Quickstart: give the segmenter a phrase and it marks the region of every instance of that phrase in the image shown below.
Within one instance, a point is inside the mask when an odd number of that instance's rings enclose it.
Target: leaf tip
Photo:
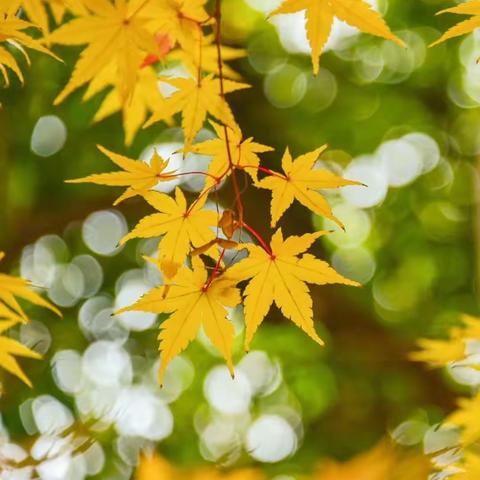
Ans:
[[[440,36],[440,38],[433,42],[428,45],[428,48],[430,48],[438,45],[444,41],[442,36],[441,38]]]

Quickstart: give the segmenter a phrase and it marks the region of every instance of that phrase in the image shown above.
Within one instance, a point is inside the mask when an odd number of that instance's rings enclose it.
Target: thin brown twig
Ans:
[[[217,56],[218,72],[220,87],[220,95],[225,102],[224,74],[223,76],[223,62],[221,50],[221,0],[215,0],[215,10],[214,17],[216,21],[215,44],[216,44]],[[225,141],[229,166],[231,170],[232,183],[235,195],[235,202],[237,207],[239,220],[243,223],[244,213],[244,207],[241,198],[241,194],[236,175],[235,167],[233,163],[228,133],[228,129],[226,125],[223,125],[224,131]]]

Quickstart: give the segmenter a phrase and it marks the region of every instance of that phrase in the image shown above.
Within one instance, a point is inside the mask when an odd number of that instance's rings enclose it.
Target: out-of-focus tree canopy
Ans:
[[[404,50],[388,40],[363,34],[336,19],[317,74],[313,73],[302,13],[265,18],[280,3],[274,0],[222,0],[222,33],[226,61],[251,88],[228,94],[229,104],[245,136],[276,150],[261,154],[265,167],[277,171],[286,145],[294,158],[328,143],[320,162],[336,174],[368,185],[325,192],[334,214],[345,226],[345,231],[295,202],[281,218],[284,235],[331,229],[310,251],[328,262],[342,275],[364,284],[360,289],[336,285],[311,287],[316,330],[327,346],[321,348],[274,309],[257,332],[247,355],[243,350],[244,323],[241,309],[233,310],[235,382],[203,332],[167,369],[164,388],[158,387],[158,326],[163,318],[151,313],[126,312],[114,317],[111,312],[130,305],[161,280],[156,267],[142,258],[154,254],[157,244],[150,239],[133,240],[120,247],[119,240],[152,208],[138,196],[111,207],[122,191],[94,185],[70,185],[65,180],[113,170],[111,161],[96,148],[97,144],[133,159],[148,159],[155,150],[169,161],[168,169],[188,171],[204,169],[206,155],[174,153],[184,147],[184,136],[176,117],[126,136],[120,112],[104,107],[110,91],[88,92],[83,85],[57,106],[52,104],[69,79],[81,47],[46,44],[63,62],[30,48],[31,67],[15,52],[26,82],[10,77],[11,86],[0,91],[0,249],[8,253],[2,264],[11,273],[31,280],[64,315],[61,321],[35,307],[25,307],[31,322],[12,328],[10,336],[43,356],[43,360],[19,360],[35,387],[33,391],[2,370],[0,455],[25,468],[44,461],[44,478],[132,479],[140,453],[156,452],[187,475],[205,467],[213,479],[210,463],[282,480],[309,478],[340,480],[348,477],[335,466],[376,446],[386,435],[415,457],[423,449],[428,455],[451,444],[436,435],[438,425],[455,406],[455,399],[480,383],[477,370],[451,368],[442,373],[413,363],[408,357],[419,337],[443,337],[460,322],[460,313],[478,314],[480,271],[480,212],[478,207],[480,98],[480,42],[477,31],[428,49],[459,17],[434,13],[454,5],[444,0],[374,2],[396,36],[408,46]],[[250,188],[243,198],[251,226],[270,239],[270,191]],[[211,196],[212,208],[232,208],[236,196],[228,181]],[[176,181],[192,197],[204,186],[196,178],[179,177]],[[179,66],[176,58],[153,63],[158,74],[167,76]],[[215,127],[205,121],[195,141],[214,139]],[[54,450],[69,452],[51,465],[43,460]],[[52,0],[51,27],[63,18]],[[21,18],[29,15],[26,1]],[[105,115],[95,115],[103,104]],[[65,18],[76,14],[75,5]]]

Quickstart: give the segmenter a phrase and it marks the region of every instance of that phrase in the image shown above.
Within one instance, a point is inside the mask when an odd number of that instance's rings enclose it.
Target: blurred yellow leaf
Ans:
[[[32,384],[19,365],[15,357],[16,356],[31,358],[36,359],[40,359],[41,355],[31,350],[22,344],[10,338],[4,336],[0,336],[0,366],[23,381],[26,384],[32,388]],[[0,334],[3,333],[10,328],[18,323],[16,320],[0,320]]]
[[[446,422],[456,425],[462,428],[461,436],[461,440],[464,445],[468,445],[480,439],[480,422],[477,421],[480,417],[480,394],[476,394],[472,399],[464,398],[458,400],[458,409],[446,418]]]
[[[203,35],[201,26],[207,24],[209,17],[204,8],[207,0],[156,0],[150,5],[152,16],[158,19],[158,30],[164,32],[168,32],[174,44],[178,42],[183,49],[192,53],[197,52]]]
[[[420,454],[398,451],[391,444],[386,441],[382,441],[370,450],[355,457],[346,463],[328,462],[318,470],[311,480],[427,480],[430,470],[429,460],[424,456]]]
[[[156,454],[144,454],[141,455],[135,476],[135,480],[177,480],[178,478],[176,470],[172,467],[168,461]]]
[[[229,471],[223,471],[219,469],[209,468],[201,468],[188,473],[188,477],[192,480],[264,480],[265,477],[259,470],[251,468],[245,468]]]
[[[146,123],[145,127],[170,117],[177,113],[182,111],[182,127],[184,131],[186,148],[190,146],[195,136],[202,127],[208,113],[224,124],[232,128],[235,128],[235,121],[231,110],[222,94],[220,81],[211,74],[201,79],[187,78],[171,78],[161,77],[160,80],[171,85],[177,89],[165,102],[158,111],[154,113]],[[249,88],[249,85],[228,80],[223,80],[224,94],[230,93],[242,89]]]
[[[17,296],[33,304],[49,309],[61,317],[61,312],[52,304],[30,289],[30,282],[24,279],[0,273],[0,318],[17,321],[20,320],[24,322],[28,321],[28,318],[16,299]],[[4,253],[0,251],[0,260],[4,257]]]
[[[26,47],[49,55],[57,59],[58,58],[38,41],[31,37],[23,31],[36,25],[21,19],[16,16],[16,11],[18,7],[17,2],[6,0],[0,6],[0,71],[4,80],[5,86],[9,86],[9,78],[7,68],[14,72],[23,84],[24,78],[20,68],[15,58],[3,44],[8,44],[14,47],[20,51],[28,62],[30,61],[27,53],[23,47]]]
[[[13,0],[11,4],[15,4],[17,9],[22,8],[30,21],[38,26],[47,34],[49,30],[49,7],[56,23],[60,23],[68,10],[76,14],[86,14],[87,11],[83,5],[82,0]]]
[[[443,366],[450,362],[461,360],[465,358],[465,341],[461,338],[452,338],[454,339],[444,340],[420,339],[416,342],[420,350],[413,352],[409,355],[409,358],[414,361],[426,362],[436,366]]]
[[[135,84],[134,89],[128,102],[123,102],[121,96],[121,84],[122,80],[118,77],[114,64],[109,64],[91,81],[83,97],[84,101],[89,99],[106,88],[111,88],[107,95],[103,98],[102,102],[94,116],[93,121],[98,122],[120,111],[122,114],[123,126],[125,134],[125,145],[130,146],[135,136],[146,120],[149,114],[153,113],[154,109],[161,109],[165,101],[158,87],[157,73],[151,66],[145,66],[139,69],[137,80]],[[170,119],[165,119],[168,124]]]
[[[472,15],[472,18],[461,22],[452,27],[437,40],[429,46],[433,46],[441,43],[449,39],[467,34],[473,31],[480,26],[480,1],[476,0],[463,2],[460,5],[439,11],[437,14],[450,13],[465,15]]]
[[[460,464],[456,465],[459,469],[464,470],[459,473],[454,474],[448,478],[451,480],[478,480],[480,477],[480,456],[476,453],[470,452],[466,452],[463,460]]]
[[[135,480],[264,480],[265,478],[261,471],[251,468],[243,468],[225,471],[214,467],[204,467],[181,470],[174,468],[168,461],[156,454],[142,455],[135,476]]]
[[[148,9],[151,0],[138,0],[120,1],[112,3],[108,0],[83,0],[85,5],[89,9],[89,14],[80,16],[63,25],[50,34],[47,38],[48,42],[69,45],[88,45],[82,52],[69,81],[53,103],[58,104],[77,88],[89,82],[102,72],[105,67],[113,62],[119,82],[120,97],[123,103],[129,100],[134,89],[139,69],[147,54],[160,54],[159,48],[154,36],[155,31],[158,27],[155,23]]]
[[[168,56],[168,60],[179,60],[185,65],[192,75],[197,75],[199,70],[205,72],[219,75],[217,46],[212,41],[214,37],[210,35],[202,39],[202,46],[192,50],[188,50],[180,48],[174,50]],[[238,80],[242,77],[224,62],[232,60],[236,60],[247,56],[247,50],[221,45],[222,67],[222,73],[225,78],[229,78],[234,80]]]
[[[314,74],[319,72],[319,59],[323,49],[329,38],[335,17],[364,32],[391,40],[405,48],[405,43],[393,34],[379,13],[373,9],[371,5],[364,0],[285,0],[271,15],[295,13],[301,11],[305,11],[307,36],[312,50],[311,54]]]
[[[390,479],[389,474],[395,465],[395,459],[391,447],[385,443],[381,443],[370,451],[362,454],[345,463],[340,463],[331,461],[326,463],[324,467],[320,468],[319,473],[313,477],[313,480],[385,480]]]

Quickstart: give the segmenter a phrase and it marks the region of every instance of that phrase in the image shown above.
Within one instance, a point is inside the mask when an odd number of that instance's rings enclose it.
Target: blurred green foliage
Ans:
[[[360,258],[357,249],[368,252],[358,271],[373,269],[363,288],[323,287],[313,289],[317,328],[327,340],[326,349],[321,349],[274,311],[256,337],[252,348],[263,350],[282,366],[284,386],[258,402],[274,402],[276,395],[287,395],[302,413],[304,436],[296,456],[264,468],[272,474],[293,474],[310,470],[323,456],[345,459],[373,445],[388,430],[423,409],[431,425],[453,406],[452,381],[408,362],[407,355],[418,336],[441,336],[458,321],[459,312],[478,313],[480,269],[480,215],[477,198],[480,112],[475,87],[480,84],[480,67],[464,62],[480,54],[480,42],[472,35],[429,50],[426,46],[454,22],[448,16],[434,17],[435,11],[450,6],[452,2],[427,0],[412,2],[389,0],[387,18],[393,29],[414,47],[404,53],[376,38],[360,36],[345,40],[322,56],[322,73],[314,79],[308,56],[286,52],[273,25],[264,22],[263,15],[239,0],[225,1],[224,26],[226,40],[247,48],[250,56],[234,65],[254,88],[231,96],[233,108],[245,134],[277,149],[264,157],[267,167],[277,167],[283,148],[288,145],[295,155],[328,143],[331,149],[323,159],[330,165],[346,169],[352,158],[372,153],[384,142],[418,131],[428,135],[439,145],[440,157],[436,166],[407,185],[389,189],[385,199],[373,207],[362,209],[367,217],[352,215],[352,225],[346,219],[347,235],[351,234],[351,258]],[[0,247],[7,251],[10,268],[17,272],[22,249],[42,235],[56,233],[66,238],[72,255],[88,252],[80,237],[80,223],[93,211],[109,208],[116,194],[98,186],[64,184],[64,180],[111,169],[109,162],[95,147],[96,143],[136,158],[147,145],[160,141],[165,135],[157,125],[139,132],[131,148],[125,149],[119,114],[94,125],[90,122],[102,98],[82,103],[80,90],[61,105],[53,108],[52,101],[65,82],[78,50],[55,48],[66,64],[33,53],[24,88],[17,84],[0,92],[0,198]],[[194,384],[171,406],[175,421],[174,433],[161,443],[160,451],[174,463],[189,465],[202,461],[193,426],[193,413],[204,404],[203,377],[218,361],[196,343],[187,352],[195,367]],[[58,391],[50,373],[49,359],[56,350],[67,349],[83,350],[89,345],[77,326],[78,307],[66,308],[64,321],[47,320],[53,342],[44,362],[23,362],[35,385],[35,395],[51,393],[71,407],[73,398]],[[55,155],[43,158],[31,151],[30,140],[38,118],[56,114],[68,128],[66,145]],[[22,441],[26,436],[16,410],[33,393],[11,379],[2,400],[2,416],[13,438]],[[121,255],[100,260],[105,273],[104,290],[113,295],[115,278],[129,268],[138,268],[136,247],[130,244]],[[268,237],[268,196],[260,191],[245,193],[246,210],[251,223]],[[326,226],[321,219],[313,218],[300,206],[294,206],[285,218],[285,229],[289,234]],[[132,334],[128,349],[153,362],[156,356],[156,330]],[[143,202],[133,198],[121,208],[131,226],[148,211]],[[345,237],[337,242],[326,239],[317,253],[330,260],[342,246]],[[232,195],[228,186],[218,195],[223,206],[231,205]],[[108,445],[114,434],[108,431],[101,434],[103,445]],[[331,198],[339,206],[344,203],[340,195]],[[245,453],[237,463],[251,462]],[[244,355],[238,347],[236,359]]]

